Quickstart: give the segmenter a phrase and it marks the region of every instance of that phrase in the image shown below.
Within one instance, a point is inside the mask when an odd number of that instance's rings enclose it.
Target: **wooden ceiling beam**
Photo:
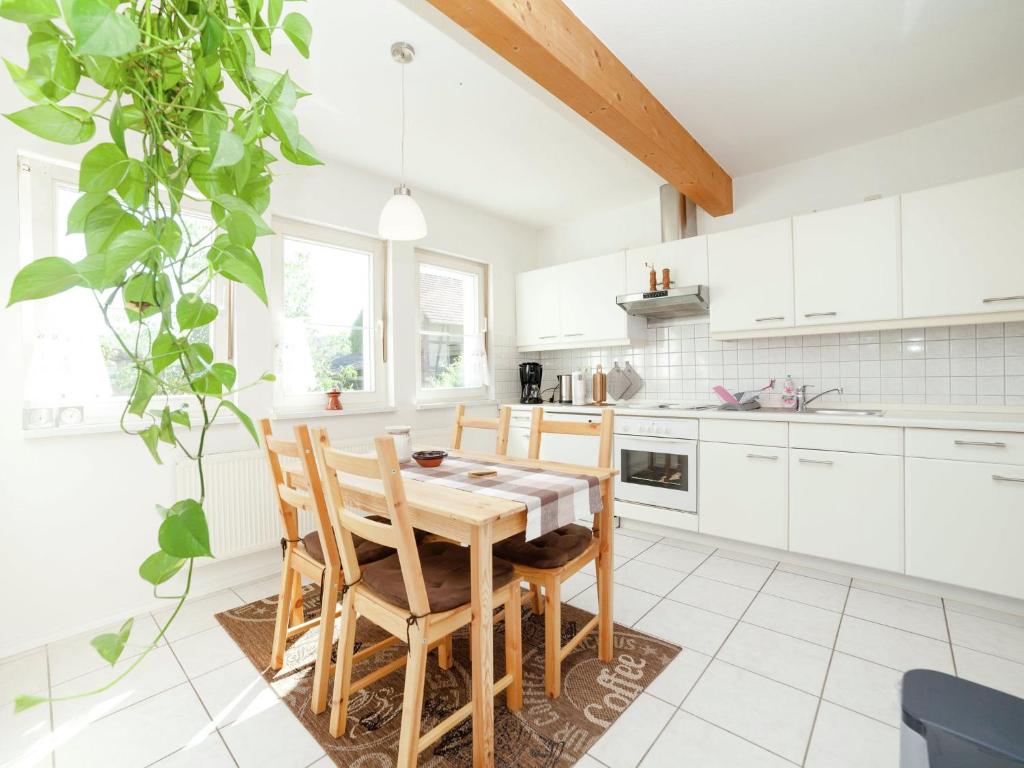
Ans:
[[[733,212],[731,177],[631,72],[560,0],[427,0],[432,5],[562,101],[713,216],[719,216]]]

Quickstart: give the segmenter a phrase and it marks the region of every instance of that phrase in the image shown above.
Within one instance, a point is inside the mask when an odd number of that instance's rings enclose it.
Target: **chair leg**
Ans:
[[[544,602],[540,586],[537,584],[530,584],[531,588],[530,592],[533,606],[533,613],[536,615],[543,615],[544,609]]]
[[[397,768],[415,768],[418,759],[421,721],[428,650],[423,634],[417,627],[412,627],[410,634],[409,658],[406,667],[405,687],[402,708],[402,717]]]
[[[557,574],[552,577],[547,578],[544,585],[544,601],[546,614],[545,621],[545,688],[548,698],[557,698],[560,694],[561,648],[561,613],[560,580]]]
[[[350,695],[354,648],[354,640],[357,617],[354,607],[354,601],[351,593],[347,593],[343,599],[340,615],[341,619],[338,640],[338,650],[331,704],[330,733],[333,738],[341,737],[346,729],[347,711]]]
[[[511,585],[505,607],[505,654],[506,674],[512,673],[513,677],[512,683],[506,690],[506,705],[509,710],[514,712],[522,709],[523,703],[523,679],[522,656],[521,619],[522,606],[521,599],[521,588],[518,581]]]
[[[296,625],[304,622],[302,579],[301,574],[295,571],[295,576],[291,601],[291,624]]]
[[[319,624],[319,636],[314,671],[311,709],[314,714],[321,714],[326,708],[328,696],[331,665],[331,652],[333,644],[335,621],[337,614],[337,596],[339,585],[339,573],[334,569],[328,567],[324,574],[323,592],[321,598],[321,614]]]
[[[290,554],[287,554],[282,564],[281,585],[278,600],[271,664],[272,669],[277,670],[282,668],[287,639],[287,631],[290,625],[289,620],[291,612],[291,597],[293,593],[293,584],[298,575],[291,566]]]
[[[440,668],[447,670],[451,668],[453,664],[453,644],[452,635],[449,633],[438,647],[438,663]]]

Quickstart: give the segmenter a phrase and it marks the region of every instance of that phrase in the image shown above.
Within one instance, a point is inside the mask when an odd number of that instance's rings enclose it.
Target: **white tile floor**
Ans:
[[[896,767],[898,758],[899,686],[902,671],[915,666],[941,669],[1024,697],[1024,617],[818,571],[628,530],[617,531],[615,620],[681,644],[685,649],[594,747],[578,768],[656,768],[683,765],[699,768],[808,766],[814,768]],[[15,716],[10,703],[16,693],[77,692],[108,680],[111,674],[88,645],[89,635],[54,643],[0,663],[0,765],[57,768],[104,766],[329,768],[331,762],[218,625],[213,614],[276,592],[277,575],[192,602],[179,618],[167,644],[152,654],[127,680],[101,696],[43,706]],[[590,567],[564,583],[563,599],[586,610],[596,609],[595,571]],[[136,625],[155,631],[155,616],[137,616]],[[130,646],[118,668],[130,663],[137,646]]]

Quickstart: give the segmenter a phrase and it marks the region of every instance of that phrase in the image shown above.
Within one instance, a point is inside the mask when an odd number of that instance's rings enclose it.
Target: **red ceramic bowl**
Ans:
[[[427,451],[417,451],[412,454],[412,458],[421,466],[427,468],[432,468],[440,466],[443,461],[447,456],[447,452],[440,450],[431,450]]]

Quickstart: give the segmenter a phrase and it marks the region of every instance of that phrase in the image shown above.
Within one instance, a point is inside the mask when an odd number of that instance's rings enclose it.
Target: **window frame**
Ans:
[[[485,262],[425,249],[415,248],[414,253],[415,277],[415,317],[416,339],[414,347],[415,367],[415,397],[418,405],[480,401],[490,399],[492,376],[491,372],[489,318],[489,281],[490,265]],[[422,388],[422,313],[419,305],[421,264],[427,264],[456,271],[475,274],[478,278],[478,305],[480,309],[479,330],[483,337],[484,350],[487,357],[487,382],[479,387],[439,388]]]
[[[18,154],[19,193],[18,197],[20,228],[18,254],[19,268],[36,259],[59,254],[58,192],[62,188],[68,188],[79,194],[78,169],[76,165],[25,153]],[[66,407],[83,407],[101,414],[101,418],[84,420],[81,424],[64,426],[55,423],[47,427],[30,427],[23,421],[23,433],[66,434],[120,429],[122,413],[130,395],[113,395],[106,397],[82,398],[80,402],[66,401]],[[234,335],[235,328],[233,287],[230,280],[216,275],[211,282],[212,300],[220,310],[211,328],[211,343],[216,359],[236,365]],[[52,407],[33,399],[28,391],[33,350],[40,327],[34,302],[22,303],[21,328],[23,362],[22,395],[22,410]],[[209,205],[183,197],[180,205],[184,211],[214,220]],[[194,405],[194,398],[187,395],[168,397],[167,404],[174,408],[184,404]],[[127,414],[124,418],[125,425],[133,428],[148,422],[143,418]],[[62,294],[43,301],[60,300]],[[63,406],[57,404],[52,406],[55,413]]]
[[[273,238],[270,293],[273,345],[273,368],[276,378],[273,395],[273,413],[282,417],[321,411],[325,414],[373,411],[392,406],[392,373],[387,348],[387,303],[389,255],[387,242],[371,236],[337,227],[284,216],[273,216],[272,223],[275,234]],[[367,359],[372,369],[373,390],[343,392],[341,398],[343,410],[339,412],[325,411],[326,393],[289,394],[284,391],[284,380],[281,376],[285,303],[284,288],[284,239],[301,240],[351,250],[371,253],[370,319],[363,324],[369,331],[368,348],[374,351]]]

